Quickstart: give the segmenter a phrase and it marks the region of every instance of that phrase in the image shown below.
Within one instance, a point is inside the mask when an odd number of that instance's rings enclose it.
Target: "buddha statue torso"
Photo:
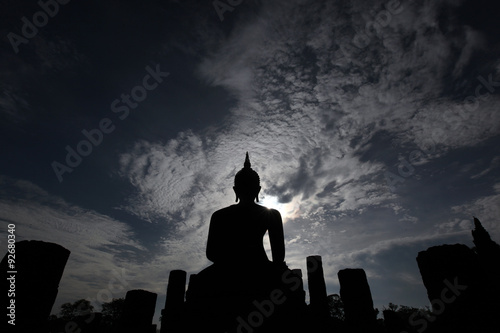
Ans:
[[[212,216],[210,226],[207,248],[207,258],[217,264],[230,265],[237,265],[241,263],[245,265],[264,265],[269,263],[263,244],[263,238],[268,229],[272,238],[275,234],[279,234],[279,230],[275,230],[282,224],[279,212],[273,209],[269,209],[254,203],[250,204],[243,204],[239,203],[217,211]]]

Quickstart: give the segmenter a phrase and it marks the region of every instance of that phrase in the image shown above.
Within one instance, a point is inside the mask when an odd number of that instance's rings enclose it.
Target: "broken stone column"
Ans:
[[[431,303],[433,312],[429,322],[437,330],[448,328],[458,330],[476,326],[472,321],[481,316],[482,308],[473,304],[484,304],[479,297],[489,297],[479,290],[477,279],[482,276],[478,263],[476,254],[468,247],[462,244],[444,245],[431,247],[418,253],[417,262],[428,297]]]
[[[196,292],[196,280],[197,274],[190,274],[189,280],[188,283],[188,288],[186,292],[186,301],[188,302],[192,302],[196,296],[195,294]]]
[[[297,277],[296,278],[299,283],[295,293],[296,293],[297,297],[297,298],[300,302],[305,304],[305,293],[303,283],[302,274],[302,270],[300,269],[292,269],[292,274]]]
[[[471,231],[473,238],[473,242],[475,245],[475,249],[477,253],[481,256],[488,258],[491,262],[496,264],[497,267],[500,262],[500,245],[499,245],[491,239],[491,237],[478,219],[474,217],[474,230]]]
[[[69,256],[70,251],[57,244],[40,241],[21,241],[15,243],[15,254],[7,252],[0,265],[4,276],[4,288],[7,304],[4,303],[5,309],[11,306],[11,301],[15,300],[15,326],[7,323],[7,331],[28,332],[48,332],[48,319],[57,295],[59,283]],[[9,263],[9,258],[14,260]]]
[[[343,269],[338,272],[338,276],[340,284],[340,295],[344,305],[346,322],[357,329],[366,330],[373,328],[376,322],[376,314],[374,310],[372,296],[365,272],[363,269]]]
[[[121,317],[119,321],[118,330],[119,332],[128,333],[144,333],[149,332],[153,333],[156,332],[156,325],[151,324],[154,314],[156,304],[157,294],[143,290],[129,290],[126,294]]]
[[[165,307],[162,311],[161,333],[171,333],[182,332],[183,329],[182,324],[182,318],[184,306],[185,289],[186,281],[186,272],[182,270],[172,270],[169,275],[165,305]]]
[[[480,293],[483,295],[481,301],[483,312],[482,322],[491,322],[490,326],[493,326],[500,311],[500,246],[496,242],[492,240],[489,234],[478,219],[474,217],[474,230],[472,230],[473,241],[475,245],[474,251],[477,255],[481,272],[477,282],[481,287]]]
[[[452,245],[444,245],[431,247],[424,251],[419,252],[416,258],[423,282],[427,290],[428,297],[431,302],[442,297],[443,290],[448,287],[446,281],[452,283],[456,278],[460,285],[470,285],[474,279],[474,273],[477,271],[476,256],[470,248],[462,244],[456,244]]]
[[[307,270],[308,282],[310,298],[310,308],[315,315],[327,317],[328,315],[328,303],[326,287],[322,265],[322,260],[321,256],[318,255],[314,256],[307,256]]]

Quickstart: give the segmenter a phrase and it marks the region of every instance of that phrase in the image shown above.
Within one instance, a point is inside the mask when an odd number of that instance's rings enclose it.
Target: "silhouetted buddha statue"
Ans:
[[[236,174],[233,187],[238,203],[216,211],[211,218],[206,252],[207,258],[214,263],[200,272],[196,278],[197,282],[192,294],[203,295],[239,292],[251,293],[265,291],[273,284],[280,280],[281,274],[287,268],[284,260],[285,254],[283,224],[280,213],[276,210],[267,208],[256,203],[261,188],[259,175],[251,167],[249,157],[247,152],[243,168]],[[272,262],[268,258],[263,245],[263,238],[267,231],[269,234],[272,257]]]
[[[285,253],[283,225],[280,213],[276,210],[267,208],[256,203],[261,188],[259,175],[253,170],[247,153],[243,168],[236,174],[233,187],[238,203],[217,211],[211,216],[206,252],[207,258],[214,263],[191,278],[186,296],[186,318],[187,332],[239,332],[252,330],[247,323],[241,322],[254,317],[258,311],[266,311],[265,320],[259,326],[258,332],[290,332],[305,331],[300,321],[307,309],[306,305],[301,276],[289,270],[284,261]],[[267,231],[269,235],[272,258],[270,262],[263,245],[263,239]],[[263,303],[266,308],[262,310]]]
[[[217,265],[228,266],[235,268],[242,265],[255,268],[269,265],[270,263],[263,246],[263,238],[266,232],[269,232],[272,256],[272,262],[278,265],[283,263],[285,254],[283,227],[281,216],[277,210],[267,208],[256,203],[261,188],[259,175],[251,167],[249,157],[247,152],[243,168],[236,174],[233,188],[236,195],[236,204],[216,211],[211,218],[206,252],[207,258]]]

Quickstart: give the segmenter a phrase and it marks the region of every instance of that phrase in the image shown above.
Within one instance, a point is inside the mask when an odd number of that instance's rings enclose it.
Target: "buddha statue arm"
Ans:
[[[283,225],[280,213],[274,209],[272,212],[272,217],[269,224],[269,235],[272,255],[272,259],[273,263],[279,264],[283,262],[285,258],[285,253],[284,236]]]
[[[207,243],[206,254],[207,258],[211,261],[215,263],[220,256],[220,239],[219,235],[220,233],[217,226],[218,226],[217,220],[213,214],[211,218]]]

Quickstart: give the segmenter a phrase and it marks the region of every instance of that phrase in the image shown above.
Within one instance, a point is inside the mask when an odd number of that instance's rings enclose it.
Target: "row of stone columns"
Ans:
[[[339,271],[338,275],[340,283],[340,292],[345,308],[346,320],[351,326],[360,330],[372,328],[375,324],[376,320],[376,314],[373,307],[373,302],[366,275],[363,269],[344,269]],[[173,333],[182,332],[183,328],[182,310],[184,305],[184,301],[186,281],[186,272],[181,270],[174,270],[170,272],[166,298],[165,307],[162,311],[161,333]],[[325,318],[329,316],[328,299],[321,256],[307,256],[307,273],[310,301],[309,307],[315,318]],[[196,274],[191,274],[189,284],[196,280]],[[302,276],[300,270],[294,270],[295,276]],[[188,294],[186,298],[189,300],[189,285],[188,288]],[[302,282],[300,286],[303,291]]]
[[[68,259],[70,251],[57,244],[35,241],[21,241],[16,244],[16,254],[15,273],[5,273],[15,276],[16,325],[7,326],[5,332],[9,332],[14,330],[43,332],[48,330],[46,323],[57,295],[58,286]],[[345,306],[346,320],[354,322],[361,322],[372,323],[374,319],[373,304],[366,276],[362,269],[346,269],[339,272],[339,279],[341,287],[340,293]],[[134,332],[152,333],[156,331],[156,325],[152,325],[156,302],[157,294],[143,290],[132,290],[127,292],[122,315],[117,324],[118,331],[123,333]],[[181,332],[183,328],[183,309],[185,296],[186,272],[181,270],[174,270],[170,272],[164,309],[162,310],[161,333],[170,333]],[[310,310],[320,317],[328,317],[328,304],[326,287],[321,256],[308,256],[307,261],[307,274],[310,297]],[[13,272],[8,266],[8,254],[1,262],[2,272]],[[9,290],[9,280],[4,278],[5,290]],[[301,270],[294,270],[295,276],[302,276]],[[192,274],[190,279],[190,283],[196,279],[196,275]],[[299,287],[303,291],[302,280]],[[7,299],[6,308],[11,300]]]
[[[366,275],[363,269],[343,269],[338,272],[338,276],[340,285],[340,294],[344,307],[346,322],[350,327],[356,331],[373,331],[376,323],[376,314],[373,305],[372,296]],[[315,317],[325,318],[329,316],[328,299],[325,282],[321,256],[309,256],[307,259],[308,281],[310,300],[310,307]]]

